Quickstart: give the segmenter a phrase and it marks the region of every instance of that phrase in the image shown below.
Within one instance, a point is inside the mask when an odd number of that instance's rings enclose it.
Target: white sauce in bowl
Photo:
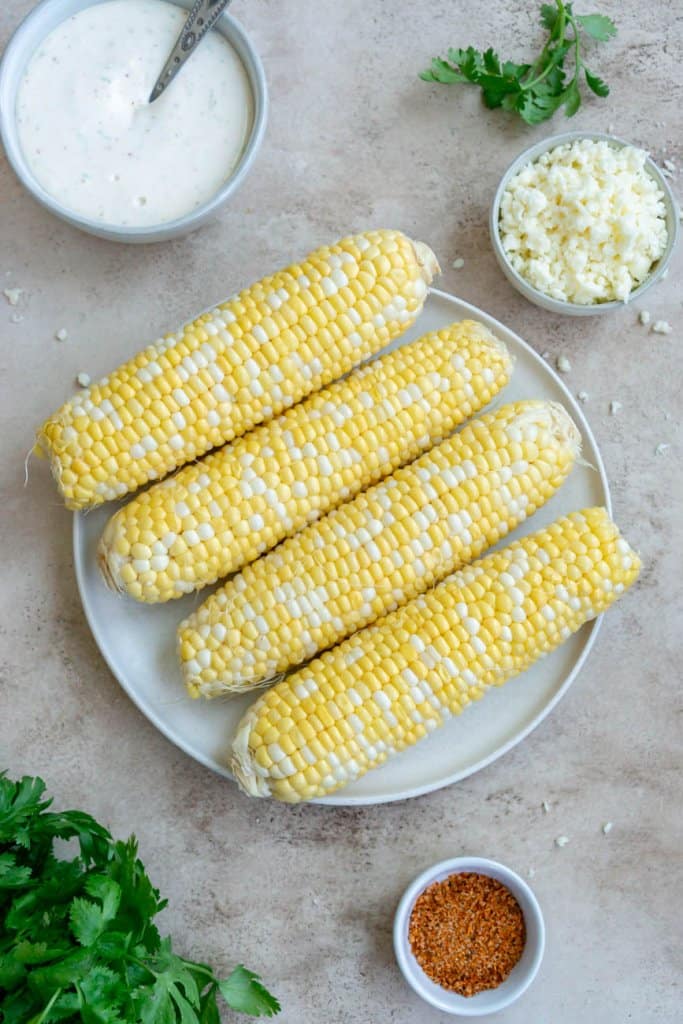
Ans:
[[[149,105],[148,97],[189,12],[164,0],[107,0],[67,18],[46,37],[28,64],[18,90],[16,114],[20,144],[32,174],[49,194],[72,212],[106,224],[136,227],[163,224],[189,213],[212,198],[237,165],[252,126],[253,99],[247,74],[236,52],[222,34],[213,29],[159,99]]]

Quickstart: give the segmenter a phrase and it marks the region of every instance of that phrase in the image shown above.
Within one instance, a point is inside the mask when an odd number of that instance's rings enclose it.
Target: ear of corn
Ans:
[[[121,496],[240,435],[338,377],[380,349],[410,326],[421,310],[432,275],[439,268],[431,250],[396,231],[377,230],[347,238],[262,281],[146,349],[110,375],[80,392],[47,420],[38,433],[36,450],[47,455],[64,501],[71,509],[83,509]]]
[[[575,513],[457,572],[442,584],[339,645],[263,694],[245,714],[235,736],[231,766],[241,787],[249,794],[296,802],[329,794],[422,738],[484,694],[489,687],[503,683],[558,646],[584,623],[606,610],[637,577],[640,562],[602,508],[594,508]]]
[[[165,601],[232,573],[302,527],[419,454],[488,402],[508,380],[513,363],[504,345],[479,324],[467,320],[431,334],[383,356],[290,409],[284,414],[135,497],[109,520],[97,553],[106,580],[117,590],[147,602]]]
[[[552,496],[570,471],[580,447],[579,433],[566,411],[554,402],[526,401],[508,405],[471,423],[406,467],[283,543],[277,550],[250,565],[212,596],[179,627],[179,651],[186,684],[192,697],[248,690],[300,663],[409,601],[498,541]]]

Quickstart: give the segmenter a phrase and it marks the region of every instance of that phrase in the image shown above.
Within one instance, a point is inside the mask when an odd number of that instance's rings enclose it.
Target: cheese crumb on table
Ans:
[[[89,387],[91,383],[91,379],[89,375],[85,372],[81,372],[77,374],[76,380],[80,387],[85,388]]]
[[[610,415],[616,415],[620,411],[622,407],[622,403],[616,400],[610,401],[609,410]]]
[[[61,342],[65,341],[68,337],[68,333],[65,328],[61,328],[55,332],[55,339]]]
[[[651,329],[652,333],[660,334],[665,335],[672,333],[672,329],[671,324],[664,320],[657,320],[653,325]]]
[[[8,303],[12,306],[17,306],[23,293],[23,289],[17,287],[13,288],[4,288],[3,293]]]
[[[557,359],[557,367],[559,371],[563,373],[567,373],[571,371],[571,362],[566,356],[562,355]]]
[[[649,325],[651,318],[649,311],[645,310],[641,310],[638,316],[638,319],[641,325]]]
[[[548,801],[547,800],[543,800],[541,805],[544,812],[544,813],[548,813],[550,809],[550,805]]]
[[[457,257],[459,258],[454,259],[452,265],[453,269],[460,269],[464,266],[465,260],[461,257]]]
[[[613,827],[613,823],[609,821],[608,821],[603,824],[602,828],[602,832],[606,835],[611,831]]]
[[[667,243],[666,214],[663,192],[645,168],[646,152],[631,146],[618,147],[601,140],[579,139],[547,151],[510,178],[501,200],[499,226],[502,245],[511,266],[537,290],[555,299],[583,305],[615,300],[627,301],[631,291],[646,278],[654,262],[662,256]]]
[[[661,443],[656,446],[655,451],[655,455],[663,455],[667,451],[668,451],[671,446],[669,443]]]
[[[584,390],[580,390],[577,395],[578,400],[584,403],[588,402],[589,397],[589,393]]]
[[[567,845],[570,841],[568,837],[564,835],[559,835],[555,840],[555,845],[561,848]]]

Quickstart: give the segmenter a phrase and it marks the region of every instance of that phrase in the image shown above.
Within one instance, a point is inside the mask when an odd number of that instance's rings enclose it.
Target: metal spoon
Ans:
[[[162,94],[232,0],[195,0],[188,17],[149,97],[149,103],[153,102]]]

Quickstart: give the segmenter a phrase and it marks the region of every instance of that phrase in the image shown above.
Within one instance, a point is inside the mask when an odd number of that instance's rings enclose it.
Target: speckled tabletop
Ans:
[[[508,162],[532,141],[565,127],[564,118],[532,130],[483,108],[474,90],[431,88],[415,78],[430,56],[452,45],[493,43],[506,55],[523,55],[536,29],[537,3],[483,5],[450,0],[235,1],[234,14],[244,22],[264,60],[271,92],[271,116],[265,143],[248,181],[218,220],[188,239],[147,247],[123,247],[84,236],[43,212],[22,190],[0,156],[0,275],[2,286],[25,289],[16,310],[0,303],[0,360],[3,392],[0,761],[13,774],[42,773],[60,805],[83,806],[123,835],[135,830],[153,878],[171,901],[163,920],[181,950],[227,968],[238,959],[259,970],[283,1003],[283,1023],[446,1022],[406,989],[393,959],[390,924],[399,894],[415,874],[436,860],[466,852],[492,856],[533,877],[549,930],[546,956],[535,984],[517,1005],[496,1018],[505,1024],[672,1023],[680,1011],[681,800],[679,706],[681,636],[681,368],[677,353],[683,328],[680,248],[668,278],[640,304],[674,327],[671,336],[655,336],[637,322],[637,308],[587,320],[559,319],[527,304],[501,276],[489,246],[486,221],[492,191]],[[262,274],[349,230],[379,225],[399,227],[433,245],[445,269],[439,285],[494,314],[539,350],[570,358],[569,386],[589,393],[585,410],[604,456],[618,521],[646,565],[637,589],[608,615],[588,663],[559,707],[525,742],[473,778],[415,801],[350,810],[251,802],[226,782],[194,763],[157,733],[117,686],[92,640],[81,609],[72,564],[70,514],[61,508],[44,464],[33,461],[24,487],[24,462],[36,425],[68,396],[78,371],[100,376],[144,342]],[[682,12],[679,3],[603,0],[599,6],[618,21],[619,35],[594,62],[613,88],[608,101],[588,101],[571,126],[614,131],[683,168]],[[7,0],[0,9],[0,45],[32,5],[30,0]],[[553,841],[561,833],[571,840],[560,850]],[[53,336],[63,326],[69,338],[60,344]]]

